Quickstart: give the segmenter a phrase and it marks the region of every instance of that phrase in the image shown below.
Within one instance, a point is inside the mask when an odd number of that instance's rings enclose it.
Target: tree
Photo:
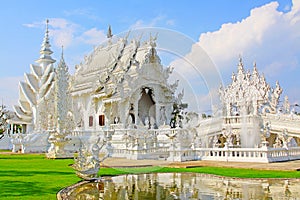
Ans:
[[[9,116],[9,112],[6,108],[6,106],[2,105],[0,107],[0,140],[3,137],[8,125],[7,121],[10,117]]]

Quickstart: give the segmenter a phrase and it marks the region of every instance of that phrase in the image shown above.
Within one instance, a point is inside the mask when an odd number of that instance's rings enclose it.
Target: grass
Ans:
[[[45,158],[44,154],[0,154],[0,200],[17,199],[56,199],[56,194],[60,189],[80,181],[75,174],[72,168],[67,165],[74,163],[72,159],[49,160]],[[273,171],[265,170],[243,169],[208,167],[184,168],[172,168],[150,167],[138,167],[136,168],[101,168],[99,175],[104,176],[111,176],[123,174],[157,172],[187,172],[206,173],[231,177],[250,178],[300,178],[300,171]]]
[[[44,154],[24,154],[20,154],[18,155],[0,155],[0,189],[1,187],[0,198],[1,200],[12,199],[56,199],[56,193],[62,188],[77,182],[80,180],[74,173],[74,172],[68,165],[74,162],[72,159],[50,160],[46,159]]]

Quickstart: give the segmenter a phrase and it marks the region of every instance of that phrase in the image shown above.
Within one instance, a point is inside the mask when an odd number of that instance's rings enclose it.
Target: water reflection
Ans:
[[[252,180],[250,179],[237,179],[213,176],[211,175],[191,173],[159,173],[155,174],[125,175],[120,176],[103,178],[101,181],[95,182],[82,182],[73,187],[67,188],[61,192],[62,199],[105,199],[114,200],[125,199],[140,200],[165,199],[169,200],[178,199],[190,199],[213,200],[227,200],[231,199],[238,200],[258,199],[279,200],[295,200],[300,199],[300,179],[283,180],[277,179]]]

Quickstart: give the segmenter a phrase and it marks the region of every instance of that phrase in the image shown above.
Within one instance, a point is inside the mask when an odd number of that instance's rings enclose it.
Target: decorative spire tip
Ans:
[[[112,35],[111,25],[109,25],[107,33],[107,38],[112,38],[113,34]]]
[[[62,44],[61,49],[62,47],[61,57],[63,57],[64,51],[64,46]]]

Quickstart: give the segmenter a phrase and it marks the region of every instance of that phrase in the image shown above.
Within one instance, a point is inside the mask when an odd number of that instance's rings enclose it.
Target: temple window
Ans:
[[[99,124],[100,126],[104,126],[105,124],[105,115],[99,115]]]
[[[92,127],[93,125],[93,116],[89,116],[89,127]]]

